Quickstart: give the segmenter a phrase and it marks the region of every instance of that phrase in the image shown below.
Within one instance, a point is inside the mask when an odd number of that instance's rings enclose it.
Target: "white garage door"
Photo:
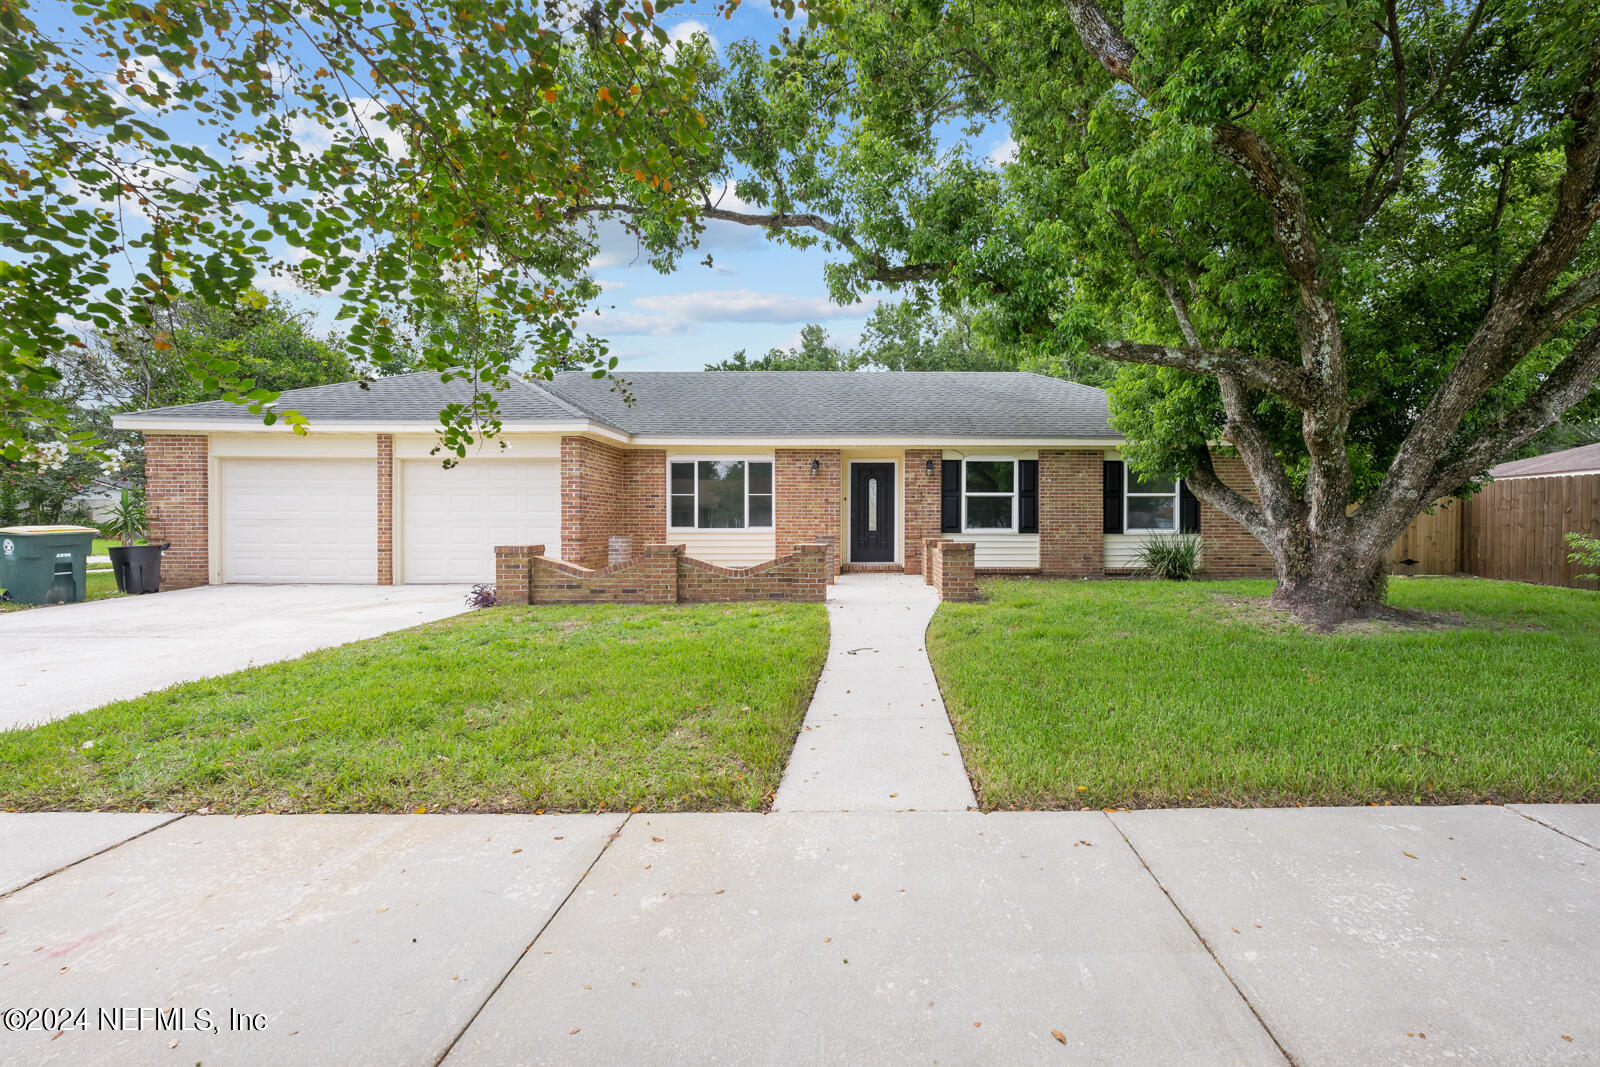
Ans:
[[[222,462],[221,531],[222,578],[228,583],[375,583],[377,579],[377,475],[373,460],[260,460],[230,459]]]
[[[489,582],[494,578],[493,548],[497,545],[546,544],[549,555],[559,555],[560,536],[559,461],[552,460],[466,460],[448,471],[436,460],[406,462],[402,468],[402,539],[403,579],[407,584]]]

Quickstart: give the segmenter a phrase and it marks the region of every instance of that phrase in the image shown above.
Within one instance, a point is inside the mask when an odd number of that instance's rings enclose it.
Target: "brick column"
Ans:
[[[624,533],[622,521],[623,451],[608,444],[576,436],[562,438],[561,463],[562,559],[595,569],[606,566],[609,537]]]
[[[543,556],[545,545],[527,545],[523,546],[494,546],[496,602],[503,604],[530,604],[530,573],[532,557]]]
[[[1273,576],[1274,571],[1272,558],[1264,546],[1236,522],[1204,501],[1200,501],[1200,533],[1202,540],[1202,564],[1207,575],[1217,577]],[[1212,451],[1213,465],[1220,481],[1253,500],[1258,499],[1258,493],[1241,458]]]
[[[1100,577],[1104,575],[1103,452],[1096,450],[1041,450],[1039,454],[1039,515],[1041,572],[1046,575],[1082,577]]]
[[[144,435],[146,462],[146,493],[149,543],[171,543],[162,560],[161,589],[174,589],[210,584],[208,512],[209,476],[209,444],[207,436],[148,433]]]
[[[904,510],[903,553],[905,574],[917,574],[923,572],[922,561],[923,543],[926,538],[939,536],[941,526],[942,476],[942,449],[918,449],[905,451],[903,465],[903,496]]]
[[[972,601],[978,599],[975,574],[975,543],[939,540],[932,542],[933,554],[931,569],[934,585],[942,600],[959,601]]]
[[[820,535],[832,535],[842,543],[841,519],[842,499],[841,484],[842,468],[840,451],[823,449],[776,449],[774,459],[774,472],[776,544],[780,546],[816,542]],[[819,462],[818,473],[812,474],[811,465],[814,460]]]
[[[394,468],[392,435],[380,433],[377,437],[377,559],[378,585],[394,585],[393,564],[393,486]]]

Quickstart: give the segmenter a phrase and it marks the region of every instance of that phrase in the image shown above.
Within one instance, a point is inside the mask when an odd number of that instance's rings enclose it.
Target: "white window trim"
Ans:
[[[1017,457],[1006,455],[973,455],[962,458],[961,483],[961,526],[963,535],[1017,533],[1019,529],[1020,491],[1020,469]],[[983,462],[1011,462],[1013,471],[1012,482],[1013,487],[1010,493],[989,493],[983,492],[969,493],[967,486],[967,464],[974,461]],[[988,527],[982,528],[970,528],[968,521],[968,496],[991,498],[1009,497],[1011,501],[1011,523],[1009,528]]]
[[[1134,493],[1130,490],[1132,474],[1131,470],[1125,462],[1123,468],[1124,477],[1123,494],[1123,530],[1125,534],[1167,534],[1180,532],[1182,528],[1182,502],[1181,498],[1182,478],[1174,478],[1174,487],[1170,495],[1173,500],[1173,525],[1169,528],[1132,527],[1129,518],[1128,504],[1132,496],[1150,497],[1159,498],[1170,494],[1144,492]]]
[[[776,512],[776,472],[775,457],[768,455],[703,455],[668,455],[665,474],[668,530],[680,532],[711,532],[718,533],[775,532]],[[672,484],[672,467],[674,463],[698,463],[701,462],[741,462],[746,464],[745,479],[743,527],[698,527],[698,466],[695,467],[693,502],[693,513],[697,524],[688,526],[673,525],[671,521],[673,497],[687,494],[674,494]],[[749,467],[750,463],[766,463],[772,467],[772,491],[768,494],[755,494],[771,497],[773,522],[764,526],[751,526],[749,519],[750,486]]]

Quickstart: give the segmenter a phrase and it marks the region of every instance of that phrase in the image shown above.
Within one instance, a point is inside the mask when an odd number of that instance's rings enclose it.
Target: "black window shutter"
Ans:
[[[1038,524],[1038,460],[1019,460],[1018,466],[1019,512],[1019,533],[1037,533],[1039,529]]]
[[[961,487],[962,465],[961,460],[944,460],[942,464],[942,494],[941,533],[959,533],[961,529]]]
[[[1187,534],[1200,534],[1200,509],[1198,499],[1190,490],[1186,482],[1180,480],[1179,487],[1180,517],[1180,532]]]
[[[1104,516],[1103,529],[1105,533],[1123,533],[1123,523],[1124,464],[1120,461],[1105,461],[1103,467],[1103,488]]]

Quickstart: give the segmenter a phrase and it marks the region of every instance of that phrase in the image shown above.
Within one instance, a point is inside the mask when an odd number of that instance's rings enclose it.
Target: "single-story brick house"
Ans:
[[[278,407],[306,414],[312,433],[301,437],[221,400],[119,416],[116,426],[144,433],[152,541],[171,541],[162,576],[167,587],[223,583],[461,583],[493,580],[496,545],[545,545],[545,555],[584,567],[605,566],[611,538],[628,537],[636,551],[653,544],[682,544],[684,555],[726,567],[747,567],[831,536],[844,569],[921,570],[924,537],[972,542],[978,571],[1095,577],[1129,569],[1140,542],[1153,531],[1199,530],[1210,572],[1230,575],[1270,573],[1270,557],[1241,528],[1170,481],[1142,481],[1124,468],[1102,390],[1028,373],[658,372],[628,375],[631,404],[606,380],[575,371],[534,383],[516,381],[498,396],[504,434],[447,470],[433,452],[438,411],[466,396],[468,384],[425,373],[288,391]],[[1239,488],[1250,486],[1239,461],[1218,456],[1218,474]]]

